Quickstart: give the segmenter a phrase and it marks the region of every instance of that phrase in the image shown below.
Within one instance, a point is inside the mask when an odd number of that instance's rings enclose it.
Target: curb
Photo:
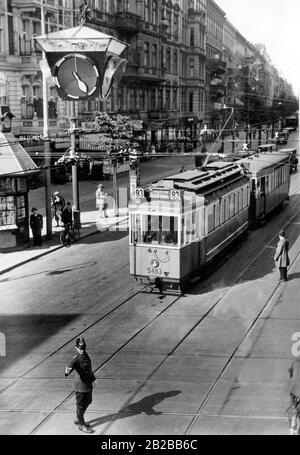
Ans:
[[[64,248],[64,246],[62,245],[57,245],[50,250],[39,254],[21,262],[20,262],[0,271],[0,276],[13,270],[21,266],[34,261],[51,253],[59,250],[60,249]],[[110,225],[105,227],[104,231],[97,230],[89,233],[80,237],[79,242],[81,240],[97,234],[98,233],[104,233],[109,231],[109,229],[129,219],[128,215],[124,220],[116,222]]]

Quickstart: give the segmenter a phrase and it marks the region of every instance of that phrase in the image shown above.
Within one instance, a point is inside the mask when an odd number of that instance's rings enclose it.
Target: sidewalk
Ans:
[[[17,267],[48,254],[61,248],[59,237],[63,227],[56,228],[54,221],[52,228],[53,236],[51,240],[46,240],[46,218],[43,216],[44,220],[43,227],[43,246],[39,248],[39,247],[28,246],[11,249],[3,250],[0,253],[0,275],[9,271]],[[119,211],[119,217],[114,217],[111,210],[107,210],[109,218],[99,220],[102,222],[97,221],[98,211],[81,211],[81,239],[99,232],[104,232],[117,225],[121,225],[123,229],[127,229],[128,209],[122,207]],[[155,179],[162,178],[169,175],[178,173],[181,167],[167,171],[164,168],[161,172],[157,172],[156,176],[142,178],[142,184],[143,186],[150,183]],[[31,246],[32,244],[32,233],[30,229],[30,234]],[[186,168],[192,168],[194,164],[189,164]],[[42,207],[40,213],[43,215],[45,211]]]
[[[52,231],[53,235],[51,240],[46,240],[46,220],[44,216],[44,226],[42,234],[43,236],[43,242],[42,247],[32,247],[32,233],[30,229],[30,246],[19,247],[12,249],[2,250],[0,253],[0,275],[9,271],[17,267],[39,258],[63,247],[60,243],[60,234],[64,227],[56,227],[52,226]],[[117,225],[121,225],[123,230],[127,228],[127,221],[128,217],[127,213],[127,209],[120,209],[118,217],[112,216],[112,211],[108,210],[109,218],[98,218],[98,211],[81,212],[81,239],[90,236],[99,232],[105,232]]]

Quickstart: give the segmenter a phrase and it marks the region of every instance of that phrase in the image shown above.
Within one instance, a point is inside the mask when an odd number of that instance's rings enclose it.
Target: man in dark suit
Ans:
[[[68,232],[70,227],[72,227],[73,223],[73,218],[72,207],[70,202],[67,202],[67,204],[62,213],[62,221],[64,225],[66,233],[67,232]]]
[[[30,217],[30,226],[32,230],[33,236],[33,246],[41,246],[42,244],[42,238],[41,234],[43,226],[43,219],[36,208],[32,208],[32,214]]]
[[[280,281],[288,281],[287,274],[287,267],[289,266],[290,262],[288,254],[289,247],[289,243],[286,237],[286,233],[283,229],[279,234],[279,241],[277,245],[274,259],[276,265],[279,269],[280,273]]]

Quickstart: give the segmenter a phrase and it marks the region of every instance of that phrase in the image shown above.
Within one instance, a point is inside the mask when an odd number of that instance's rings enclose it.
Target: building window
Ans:
[[[190,46],[193,47],[194,47],[195,43],[195,32],[194,27],[191,27],[190,32]]]
[[[150,108],[151,110],[155,110],[156,106],[156,91],[153,87],[150,92]]]
[[[158,64],[157,57],[157,45],[155,44],[153,44],[152,49],[152,67],[157,68]]]
[[[149,47],[149,43],[145,43],[144,46],[144,65],[145,67],[149,67],[150,66],[150,62]]]
[[[166,60],[167,71],[170,72],[171,70],[171,52],[169,48],[167,51],[167,62]]]
[[[161,50],[161,68],[164,69],[165,69],[165,65],[164,52],[164,48],[162,45]]]
[[[158,108],[161,110],[163,110],[163,90],[164,89],[160,88],[158,90]]]
[[[166,89],[166,108],[167,110],[171,110],[171,104],[170,106],[171,102],[170,93],[170,89],[168,89],[170,88]]]
[[[189,112],[193,112],[194,110],[194,94],[192,91],[189,95]]]
[[[6,52],[5,51],[4,34],[4,20],[5,16],[1,14],[0,17],[0,53]]]
[[[179,38],[179,17],[176,13],[174,16],[174,35],[176,42]]]
[[[158,20],[157,15],[158,10],[157,5],[157,1],[153,1],[152,6],[152,23],[153,25],[157,25]]]
[[[177,88],[174,88],[173,91],[173,110],[177,110],[178,96],[177,92]]]
[[[144,111],[145,109],[145,92],[142,88],[142,90],[140,90],[140,109]]]
[[[178,54],[176,50],[174,53],[174,74],[178,74]]]
[[[191,59],[190,62],[190,77],[193,78],[195,77],[195,64],[194,59]]]
[[[167,13],[168,30],[168,33],[171,34],[172,32],[172,14],[170,10],[168,10]]]
[[[146,22],[150,22],[150,0],[145,0],[145,20]]]

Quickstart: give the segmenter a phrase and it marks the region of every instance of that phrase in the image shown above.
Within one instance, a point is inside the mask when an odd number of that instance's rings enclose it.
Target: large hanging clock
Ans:
[[[52,73],[60,96],[63,98],[71,100],[81,100],[97,96],[99,88],[100,75],[97,67],[93,60],[84,54],[74,53],[65,55],[55,63]]]

